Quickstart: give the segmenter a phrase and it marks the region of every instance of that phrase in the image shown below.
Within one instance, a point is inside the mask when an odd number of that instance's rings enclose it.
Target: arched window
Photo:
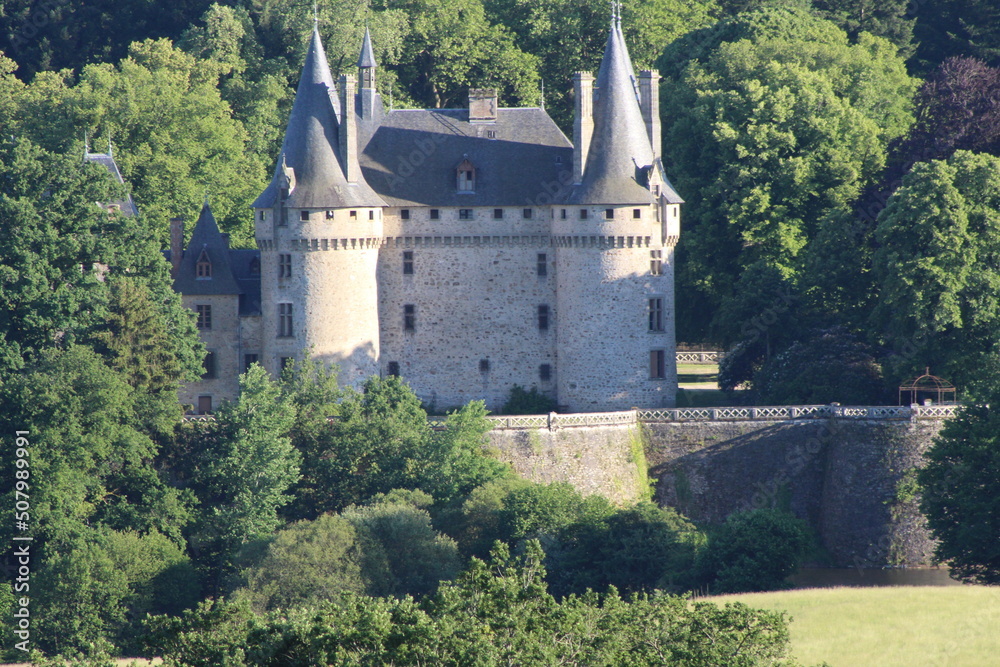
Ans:
[[[212,265],[207,252],[207,249],[203,249],[198,258],[196,265],[196,279],[211,279],[212,275]]]
[[[474,192],[475,188],[475,167],[467,158],[457,167],[457,184],[456,188],[458,192]]]

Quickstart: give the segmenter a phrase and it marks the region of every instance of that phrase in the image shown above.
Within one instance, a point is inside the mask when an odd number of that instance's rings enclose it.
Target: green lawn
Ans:
[[[825,661],[833,667],[915,667],[926,666],[947,667],[1000,666],[1000,587],[965,586],[945,587],[906,587],[805,589],[779,592],[710,597],[701,600],[721,603],[737,600],[753,607],[787,611],[793,619],[790,627],[793,654],[803,665],[817,665]]]
[[[679,386],[686,389],[707,389],[712,390],[717,389],[717,380],[718,368],[717,364],[678,364],[677,369]]]

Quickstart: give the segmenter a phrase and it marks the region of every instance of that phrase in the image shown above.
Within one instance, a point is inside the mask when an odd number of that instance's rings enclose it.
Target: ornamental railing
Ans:
[[[676,354],[676,363],[701,364],[709,364],[716,363],[721,359],[722,353],[718,351],[678,351]]]

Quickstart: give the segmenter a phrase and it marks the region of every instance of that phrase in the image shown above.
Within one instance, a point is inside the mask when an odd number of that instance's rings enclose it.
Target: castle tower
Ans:
[[[275,375],[289,359],[301,359],[306,355],[341,366],[341,383],[358,386],[368,376],[378,373],[379,335],[376,265],[382,238],[382,208],[386,203],[367,185],[358,166],[358,138],[353,76],[343,78],[340,92],[333,80],[317,28],[313,31],[284,140],[272,181],[254,203],[256,240],[261,253],[261,363]]]
[[[673,250],[680,218],[668,229],[669,216],[682,203],[667,180],[652,140],[659,136],[657,109],[658,75],[644,71],[641,85],[634,72],[617,16],[613,18],[590,106],[587,99],[577,101],[577,115],[592,112],[592,119],[577,117],[575,134],[585,139],[592,121],[592,136],[575,146],[579,172],[564,208],[554,208],[552,231],[556,254],[558,333],[558,401],[573,411],[613,410],[674,405],[676,391],[673,286]],[[589,84],[586,72],[576,76],[578,94],[586,94]]]

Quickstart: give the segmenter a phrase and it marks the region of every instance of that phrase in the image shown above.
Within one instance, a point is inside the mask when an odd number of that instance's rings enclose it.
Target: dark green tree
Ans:
[[[916,20],[914,32],[918,47],[915,57],[916,63],[922,71],[929,72],[950,57],[959,56],[979,58],[994,66],[1000,66],[1000,7],[989,0],[937,0],[933,2],[924,2],[914,5]]]
[[[813,5],[823,17],[832,20],[847,32],[851,39],[856,40],[861,32],[887,38],[899,48],[900,55],[907,59],[914,53],[913,33],[915,20],[910,11],[910,3],[906,0],[814,0]]]
[[[948,565],[953,577],[966,582],[995,585],[1000,583],[1000,541],[997,536],[1000,525],[1000,441],[1000,422],[995,395],[988,406],[969,406],[948,422],[925,456],[928,464],[917,473],[921,496],[921,510],[926,517],[931,532],[938,541],[935,550],[935,559]]]

